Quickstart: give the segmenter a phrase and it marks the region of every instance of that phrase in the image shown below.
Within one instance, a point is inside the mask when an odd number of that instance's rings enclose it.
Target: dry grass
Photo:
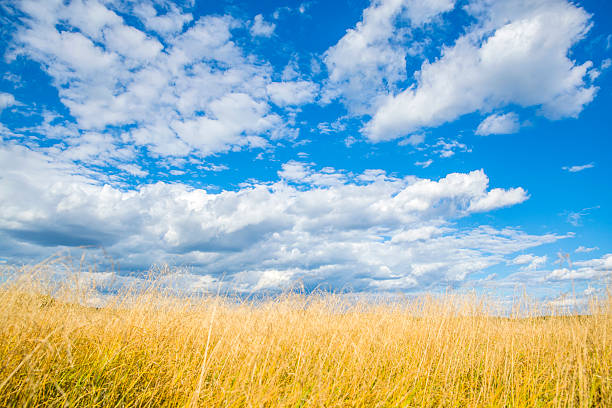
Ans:
[[[486,303],[478,299],[449,296],[388,304],[360,302],[350,305],[338,295],[287,295],[253,305],[219,297],[182,299],[155,292],[124,296],[99,309],[77,305],[76,299],[84,294],[68,290],[51,299],[31,279],[2,285],[0,290],[0,406],[200,406],[204,407],[281,406],[361,407],[448,406],[524,407],[533,406],[612,406],[612,321],[610,297],[599,305],[592,304],[590,316],[507,318],[493,317]]]

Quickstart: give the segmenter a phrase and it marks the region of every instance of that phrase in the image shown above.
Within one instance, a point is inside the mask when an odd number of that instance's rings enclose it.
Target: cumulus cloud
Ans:
[[[117,126],[129,126],[131,130],[121,136],[132,144],[145,147],[156,156],[208,155],[248,147],[266,146],[265,139],[283,137],[292,133],[280,115],[271,111],[268,87],[271,83],[272,67],[248,54],[234,42],[232,31],[242,24],[231,16],[204,16],[186,26],[193,18],[191,14],[182,12],[172,5],[160,9],[147,2],[135,5],[133,12],[150,32],[141,30],[137,24],[129,23],[111,3],[76,0],[68,3],[57,0],[42,3],[25,0],[18,5],[25,17],[14,36],[15,44],[9,57],[24,55],[40,63],[58,90],[61,101],[70,111],[80,132],[105,132]],[[313,87],[298,81],[292,90],[299,92],[291,98],[274,93],[276,100],[288,104],[296,104],[312,99]]]
[[[510,134],[515,133],[520,129],[520,125],[518,115],[514,113],[509,113],[505,114],[493,114],[484,119],[479,125],[476,131],[476,134],[484,136],[494,134]]]
[[[142,20],[147,28],[156,32],[164,36],[182,31],[183,26],[188,22],[192,21],[193,17],[190,13],[181,12],[174,4],[166,4],[167,9],[160,13],[153,5],[152,3],[145,2],[141,2],[134,7],[134,14]],[[156,7],[160,7],[158,3]]]
[[[428,289],[438,285],[460,285],[493,265],[513,265],[523,273],[539,272],[547,257],[516,254],[565,237],[557,234],[530,235],[517,228],[476,226],[461,219],[522,203],[530,197],[522,187],[492,188],[484,170],[442,175],[435,179],[394,176],[376,168],[356,173],[305,162],[319,155],[296,154],[302,160],[280,163],[276,179],[264,182],[250,179],[236,187],[206,185],[195,173],[229,170],[227,166],[204,162],[202,158],[249,148],[274,149],[309,124],[297,116],[302,105],[339,98],[350,109],[347,116],[319,117],[319,133],[341,133],[347,147],[356,142],[354,124],[370,120],[355,115],[373,116],[363,130],[372,141],[400,138],[397,145],[409,145],[427,153],[415,165],[427,168],[437,156],[445,158],[471,149],[452,136],[426,143],[426,129],[474,111],[486,117],[477,129],[478,134],[510,133],[519,129],[518,115],[507,112],[509,104],[535,108],[551,119],[577,115],[594,96],[596,72],[589,63],[570,60],[567,51],[588,32],[590,17],[579,7],[560,0],[463,2],[457,13],[467,12],[472,22],[454,43],[443,47],[439,58],[424,62],[415,77],[406,70],[408,59],[426,54],[417,50],[455,4],[454,0],[373,0],[359,23],[322,56],[292,54],[284,71],[246,50],[274,34],[275,26],[259,15],[249,22],[227,15],[195,16],[168,2],[120,2],[96,0],[23,0],[6,7],[18,9],[7,59],[26,57],[40,64],[70,115],[28,105],[42,117],[41,123],[14,132],[1,125],[0,250],[9,262],[22,262],[83,245],[105,249],[126,271],[147,269],[153,261],[185,266],[186,270],[168,278],[167,285],[196,291],[217,284],[222,275],[229,288],[241,291],[275,290],[301,281],[308,289],[324,283],[333,289],[384,290]],[[322,61],[329,75],[320,85],[298,71],[309,58],[315,79],[326,74],[316,66]],[[117,284],[116,276],[97,274],[90,276],[110,287]],[[1,93],[0,110],[18,103],[12,95]],[[551,273],[551,279],[562,280],[574,271]],[[121,283],[143,284],[138,278],[122,276]],[[596,262],[576,268],[601,268]],[[24,131],[36,135],[24,142]],[[569,217],[577,222],[584,211]],[[154,174],[162,167],[163,177]]]
[[[181,184],[158,183],[122,189],[115,188],[85,174],[73,164],[62,164],[43,154],[18,146],[4,146],[0,151],[0,159],[6,169],[0,182],[0,233],[3,248],[20,262],[31,257],[46,255],[60,248],[84,245],[102,246],[124,269],[147,268],[153,261],[189,266],[193,272],[213,282],[223,273],[233,289],[242,290],[279,288],[290,282],[301,281],[309,287],[323,283],[335,288],[350,286],[357,290],[416,289],[462,281],[471,274],[505,261],[504,256],[562,238],[553,234],[532,236],[515,229],[498,229],[490,227],[458,228],[454,220],[476,213],[523,202],[527,197],[522,189],[488,189],[488,177],[480,170],[467,173],[452,173],[438,180],[390,177],[381,170],[370,170],[358,175],[331,168],[314,169],[314,165],[300,162],[287,162],[279,173],[281,179],[273,183],[254,182],[234,191],[211,192]]]
[[[571,268],[563,268],[555,269],[547,275],[547,279],[552,281],[575,280],[596,280],[611,276],[612,272],[612,254],[607,254],[602,257],[585,261],[578,261],[573,263]]]
[[[0,112],[4,109],[10,106],[16,105],[16,101],[13,95],[8,93],[2,92],[0,92]]]
[[[496,188],[489,191],[487,195],[471,203],[470,210],[475,212],[480,211],[478,212],[489,211],[498,208],[514,205],[527,200],[528,196],[524,189],[520,187],[508,190]]]
[[[397,22],[408,22],[409,26],[418,27],[428,22],[441,13],[451,10],[454,6],[454,0],[419,1],[415,0],[373,0],[368,8],[364,9],[362,19],[354,28],[347,30],[346,34],[332,47],[326,51],[324,58],[329,74],[328,98],[338,96],[356,113],[363,114],[376,105],[382,96],[395,89],[394,84],[406,76],[405,58],[408,49],[403,43],[405,34],[395,28]]]
[[[590,61],[580,64],[568,57],[571,47],[583,38],[590,28],[590,16],[581,8],[564,0],[512,1],[473,0],[465,9],[478,21],[466,34],[457,39],[452,46],[444,46],[440,58],[433,61],[425,61],[415,76],[417,83],[395,95],[386,96],[376,109],[371,121],[364,128],[365,135],[373,141],[390,140],[423,128],[438,126],[471,112],[492,110],[513,104],[525,107],[538,106],[541,114],[551,119],[576,117],[595,96],[597,88],[584,82],[592,65]]]
[[[254,18],[253,22],[250,28],[251,35],[256,36],[268,37],[272,36],[276,26],[272,23],[266,22],[261,14],[257,14]]]
[[[301,81],[295,81],[273,82],[267,85],[267,91],[273,103],[281,107],[291,105],[301,105],[313,102],[318,92],[318,85],[312,82],[303,80]]]
[[[546,264],[548,259],[547,256],[538,256],[531,254],[523,254],[516,257],[511,262],[516,265],[521,265],[521,270],[526,271],[534,271],[538,269]]]

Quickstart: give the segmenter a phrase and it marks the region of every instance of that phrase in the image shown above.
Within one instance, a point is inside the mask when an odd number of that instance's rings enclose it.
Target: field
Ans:
[[[118,296],[99,308],[84,306],[80,302],[87,293],[69,286],[49,297],[42,285],[30,276],[0,286],[0,406],[91,407],[133,406],[270,407],[407,407],[417,406],[550,407],[612,407],[612,304],[610,296],[592,304],[588,315],[545,315],[542,307],[525,301],[514,315],[502,316],[492,313],[494,301],[471,296],[446,295],[391,302],[349,301],[344,296],[329,294],[288,294],[257,302],[240,301],[223,296],[180,298],[155,290]]]

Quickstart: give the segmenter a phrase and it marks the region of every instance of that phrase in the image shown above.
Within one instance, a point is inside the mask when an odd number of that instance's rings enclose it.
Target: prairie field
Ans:
[[[111,296],[101,307],[86,306],[84,300],[89,291],[74,285],[54,290],[51,297],[47,287],[23,270],[23,277],[4,281],[0,289],[0,406],[11,407],[159,407],[442,407],[612,407],[612,297],[591,300],[586,314],[557,313],[544,305],[519,299],[511,312],[502,315],[495,311],[495,300],[467,295],[426,296],[388,301],[358,300],[343,295],[320,293],[307,294],[291,293],[254,301],[215,295],[182,297],[154,289]]]

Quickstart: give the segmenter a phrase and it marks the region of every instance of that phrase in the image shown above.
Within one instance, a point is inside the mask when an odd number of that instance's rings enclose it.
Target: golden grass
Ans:
[[[599,305],[592,304],[590,316],[506,318],[492,316],[486,303],[476,298],[449,296],[391,303],[358,302],[349,304],[340,295],[287,295],[255,304],[240,303],[224,297],[177,298],[154,291],[123,296],[98,309],[77,304],[80,294],[66,290],[53,298],[41,294],[41,288],[21,279],[1,286],[0,296],[0,406],[92,406],[311,407],[406,407],[419,406],[548,407],[612,407],[612,310],[610,297]]]

